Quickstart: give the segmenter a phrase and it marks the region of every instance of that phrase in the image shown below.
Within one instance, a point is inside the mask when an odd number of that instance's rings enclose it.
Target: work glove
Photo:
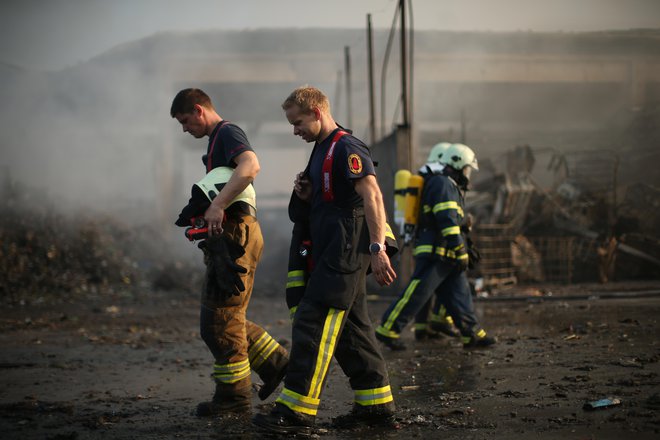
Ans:
[[[478,249],[473,245],[469,245],[468,248],[468,253],[469,261],[468,265],[470,269],[474,269],[481,259],[481,255]]]
[[[207,296],[217,299],[227,299],[234,295],[238,295],[246,289],[240,275],[247,273],[247,269],[236,263],[236,260],[245,254],[245,249],[238,243],[223,235],[218,236],[212,236],[205,240],[205,250],[207,258],[206,292]]]
[[[453,249],[452,261],[458,266],[461,271],[467,270],[469,265],[469,257],[464,245],[460,244]]]

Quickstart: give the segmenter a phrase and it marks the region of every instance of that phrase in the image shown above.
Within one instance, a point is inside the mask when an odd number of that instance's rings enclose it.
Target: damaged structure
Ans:
[[[491,292],[513,284],[544,283],[607,282],[612,280],[657,278],[660,273],[660,240],[658,234],[660,219],[660,188],[649,183],[621,182],[620,171],[622,159],[616,152],[599,150],[562,152],[552,149],[535,149],[526,145],[516,147],[505,155],[504,171],[497,171],[491,161],[484,161],[466,201],[467,208],[475,217],[474,241],[482,257],[474,276],[482,280],[479,284]]]

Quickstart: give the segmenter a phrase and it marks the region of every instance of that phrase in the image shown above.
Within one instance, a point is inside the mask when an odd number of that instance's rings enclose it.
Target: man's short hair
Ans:
[[[330,104],[326,95],[317,88],[309,86],[303,86],[294,90],[286,99],[282,104],[282,108],[286,110],[295,105],[299,106],[303,113],[311,113],[315,107],[323,112],[330,113]]]
[[[205,92],[200,89],[194,88],[186,88],[177,93],[172,103],[170,113],[173,118],[177,114],[193,113],[194,107],[195,105],[199,105],[209,109],[215,110],[210,98]]]

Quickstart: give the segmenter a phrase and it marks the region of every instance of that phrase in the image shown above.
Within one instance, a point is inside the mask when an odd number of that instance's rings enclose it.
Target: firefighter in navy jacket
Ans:
[[[422,196],[422,205],[415,249],[415,270],[408,284],[398,297],[388,308],[382,317],[381,325],[376,328],[376,337],[393,350],[401,350],[406,348],[400,340],[401,333],[406,326],[424,306],[434,294],[437,288],[438,295],[461,334],[463,344],[465,348],[490,346],[495,342],[478,323],[466,274],[469,262],[468,249],[461,228],[465,214],[463,191],[467,190],[471,170],[478,170],[477,160],[473,151],[463,144],[452,144],[442,156],[439,162],[445,165],[439,173],[431,173],[426,176]]]
[[[307,169],[297,176],[294,187],[296,204],[309,205],[309,229],[313,266],[293,318],[292,341],[289,364],[283,390],[270,413],[256,415],[254,423],[265,431],[282,434],[304,434],[310,432],[316,416],[331,359],[335,357],[347,376],[354,393],[354,403],[351,412],[335,420],[337,425],[394,423],[394,402],[385,363],[377,343],[368,313],[366,299],[366,275],[370,266],[379,285],[389,285],[396,276],[385,250],[386,220],[382,196],[375,177],[374,167],[368,150],[362,142],[336,124],[330,113],[328,98],[319,90],[312,87],[302,87],[295,90],[282,105],[288,120],[294,127],[294,134],[315,145]]]

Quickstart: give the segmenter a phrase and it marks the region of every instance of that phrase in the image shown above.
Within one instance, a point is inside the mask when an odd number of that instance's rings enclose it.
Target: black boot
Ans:
[[[491,346],[496,343],[496,339],[492,337],[487,336],[485,330],[481,329],[475,333],[470,334],[462,337],[463,347],[467,349],[476,348],[486,348]]]
[[[199,403],[196,409],[196,417],[215,417],[227,414],[249,414],[251,410],[251,387],[248,381],[248,386],[244,386],[239,389],[236,389],[225,384],[216,384],[216,390],[211,401],[208,401]]]
[[[460,334],[451,323],[444,321],[431,321],[429,325],[430,329],[436,332],[438,332],[451,337],[459,337]]]
[[[268,360],[269,362],[257,371],[258,374],[264,383],[259,389],[258,396],[262,400],[266,400],[275,390],[282,381],[285,376],[289,361],[285,351],[284,353],[274,352]]]
[[[306,437],[312,435],[315,417],[301,413],[295,412],[284,405],[277,403],[269,414],[257,414],[253,419],[253,423],[257,426],[259,430],[265,433],[284,435],[290,435]]]
[[[352,410],[347,414],[334,418],[332,422],[332,426],[339,429],[346,429],[358,427],[377,427],[398,429],[400,426],[395,418],[395,410],[393,402],[387,404],[371,405],[365,406],[354,404]]]
[[[407,349],[406,345],[399,339],[392,338],[379,334],[381,333],[375,333],[377,339],[382,342],[390,349],[394,351],[402,351]]]

